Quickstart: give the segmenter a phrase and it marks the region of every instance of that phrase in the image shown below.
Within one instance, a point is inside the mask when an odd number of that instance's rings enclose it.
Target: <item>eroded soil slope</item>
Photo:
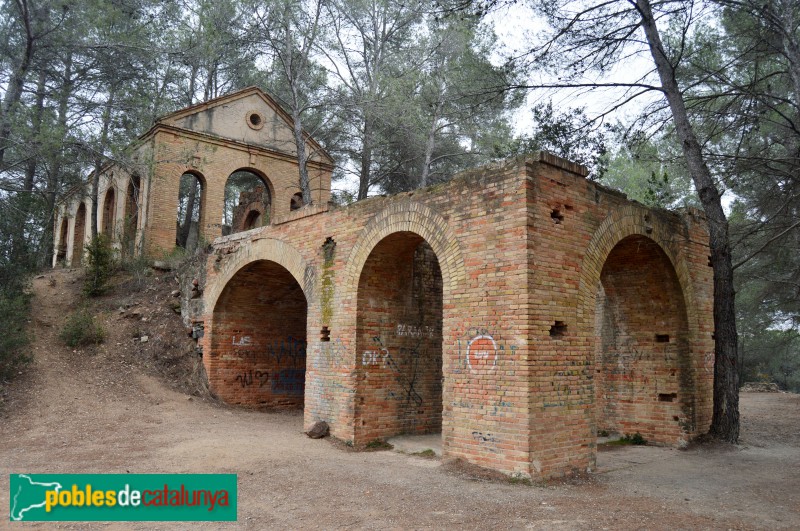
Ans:
[[[599,453],[599,472],[589,477],[540,487],[479,478],[439,461],[387,452],[349,452],[327,440],[314,441],[303,436],[301,413],[269,413],[230,408],[207,398],[182,324],[171,308],[170,293],[177,286],[167,273],[138,287],[124,286],[93,305],[109,335],[102,346],[78,350],[65,348],[56,337],[66,315],[76,307],[80,285],[76,272],[54,271],[34,280],[33,366],[9,388],[0,415],[0,507],[8,507],[8,472],[226,472],[239,474],[239,522],[191,524],[200,529],[476,527],[506,529],[673,529],[677,528],[768,529],[800,527],[800,396],[770,393],[742,395],[743,434],[740,446],[700,446],[687,451],[648,447],[630,447]],[[187,525],[62,523],[59,529],[185,529]],[[8,524],[4,515],[0,527],[53,529],[53,524]]]

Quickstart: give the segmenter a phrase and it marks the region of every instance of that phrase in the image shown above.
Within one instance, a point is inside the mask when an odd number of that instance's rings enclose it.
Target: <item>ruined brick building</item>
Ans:
[[[388,197],[374,197],[342,208],[329,205],[331,160],[311,139],[314,204],[292,210],[292,197],[299,192],[288,119],[269,97],[253,88],[169,115],[142,138],[141,148],[150,165],[137,174],[107,167],[104,196],[113,193],[114,224],[127,223],[125,215],[136,218],[135,250],[154,258],[173,247],[180,228],[179,178],[187,172],[200,180],[198,237],[213,244],[200,283],[202,294],[189,308],[212,390],[226,402],[255,407],[303,407],[305,427],[324,419],[335,437],[358,444],[403,433],[441,433],[444,455],[524,477],[547,477],[594,468],[598,432],[639,433],[654,443],[676,446],[707,430],[710,421],[713,358],[712,289],[705,220],[695,211],[676,213],[649,209],[586,179],[586,169],[545,153],[467,172],[442,185]],[[257,174],[271,201],[249,210],[262,192],[239,195],[237,224],[223,237],[223,189],[226,178],[239,170]],[[56,227],[58,249],[54,259],[75,263],[82,237],[80,211],[87,201],[74,195],[64,202]],[[138,210],[129,214],[125,189],[138,182]],[[247,223],[247,212],[257,212],[261,222]],[[123,251],[121,233],[110,231]],[[253,129],[253,112],[263,126]]]

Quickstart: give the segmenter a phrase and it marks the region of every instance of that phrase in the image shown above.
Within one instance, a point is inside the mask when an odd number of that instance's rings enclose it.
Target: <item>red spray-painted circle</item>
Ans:
[[[479,369],[488,369],[492,368],[496,365],[497,357],[497,345],[492,337],[488,335],[478,335],[469,341],[467,348],[467,362],[471,370],[475,371]]]

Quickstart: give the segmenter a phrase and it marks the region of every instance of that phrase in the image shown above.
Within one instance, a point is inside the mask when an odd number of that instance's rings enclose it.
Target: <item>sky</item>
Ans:
[[[519,54],[529,47],[543,32],[547,31],[547,25],[525,4],[518,2],[511,5],[502,7],[489,14],[486,21],[493,29],[497,35],[501,46],[493,60],[499,63],[503,60],[502,54]],[[593,117],[606,112],[622,97],[622,90],[595,90],[588,92],[584,89],[562,89],[557,92],[546,93],[536,92],[529,94],[526,103],[526,110],[517,114],[515,125],[515,133],[520,134],[529,132],[533,125],[530,109],[538,102],[552,98],[555,108],[580,107],[585,109],[588,116]],[[623,67],[612,70],[604,79],[624,82],[633,82],[653,68],[649,56],[645,55],[641,57],[634,57],[625,62]],[[648,98],[643,97],[610,114],[609,121],[628,121],[640,113],[655,97]],[[549,81],[553,79],[542,72],[532,71],[529,79],[532,83]]]

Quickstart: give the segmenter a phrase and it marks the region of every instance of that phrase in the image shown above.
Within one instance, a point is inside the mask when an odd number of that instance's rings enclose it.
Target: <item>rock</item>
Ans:
[[[779,386],[775,383],[769,382],[745,382],[740,389],[741,391],[750,392],[767,392],[765,393],[774,392],[780,392]]]
[[[141,343],[145,343],[149,341],[149,336],[144,335],[146,336],[140,336],[140,341]]]
[[[176,298],[180,296],[181,294],[180,290],[175,290],[171,292],[171,296]]]
[[[317,421],[305,434],[310,438],[315,439],[319,439],[325,437],[329,432],[329,428],[328,424],[324,421]]]
[[[168,271],[172,269],[172,268],[168,262],[164,261],[159,261],[157,260],[153,262],[153,268],[164,271]]]

